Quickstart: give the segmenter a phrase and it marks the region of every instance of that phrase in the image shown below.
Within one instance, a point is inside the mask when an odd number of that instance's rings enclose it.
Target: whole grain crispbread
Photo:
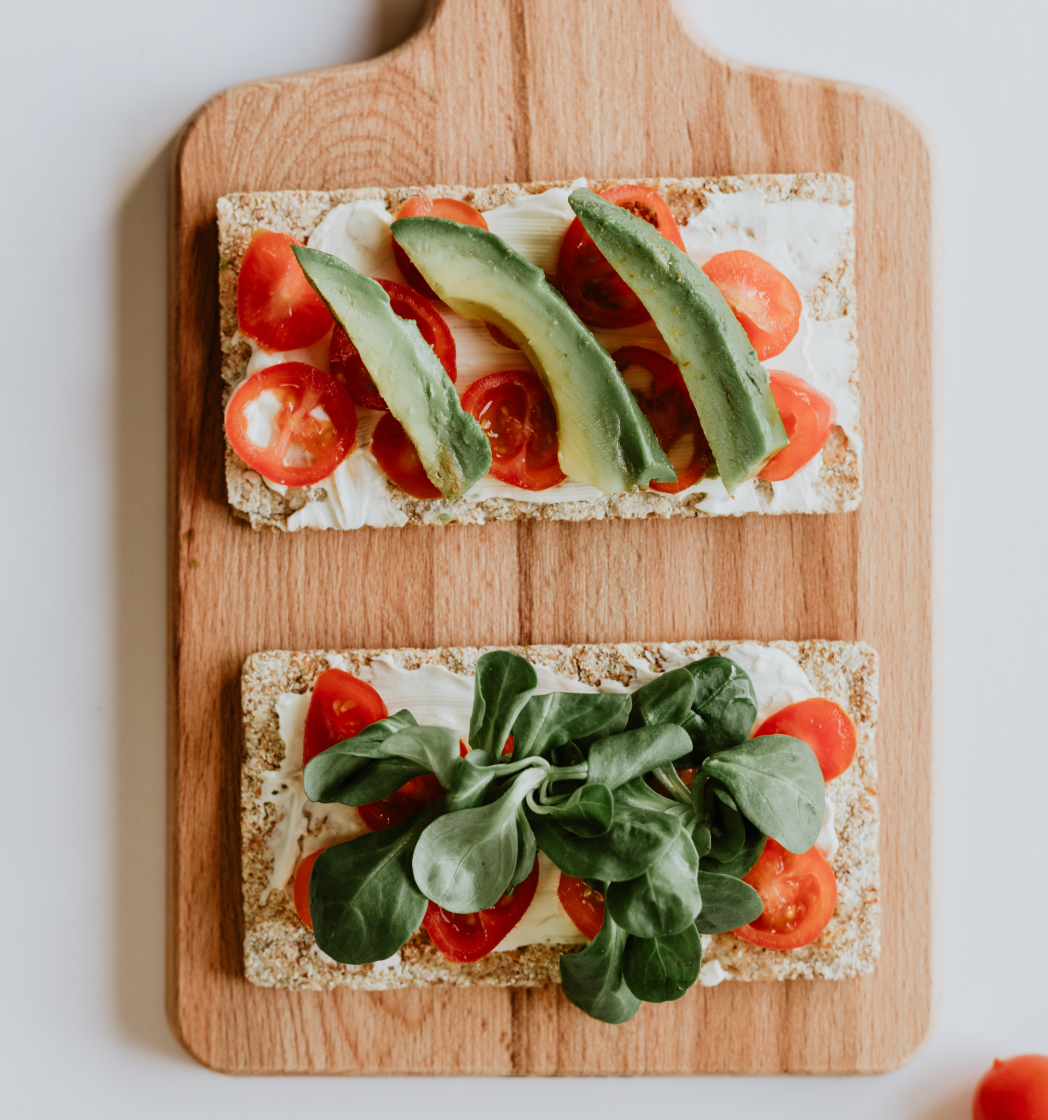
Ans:
[[[305,693],[331,661],[355,673],[381,655],[406,670],[430,663],[470,677],[482,647],[448,647],[431,650],[265,651],[250,656],[241,671],[245,748],[241,774],[241,809],[245,974],[252,983],[268,987],[323,990],[339,987],[376,990],[440,984],[532,987],[559,982],[559,955],[579,946],[533,946],[491,954],[476,964],[448,963],[421,929],[391,962],[346,967],[323,955],[295,913],[289,883],[272,890],[273,840],[282,822],[274,804],[263,797],[264,783],[271,783],[285,755],[275,708],[280,693]],[[729,979],[843,979],[872,971],[880,950],[877,770],[873,744],[878,702],[877,659],[873,650],[861,642],[813,641],[763,643],[782,650],[797,661],[818,693],[843,705],[855,722],[859,742],[853,766],[826,787],[834,806],[839,845],[832,862],[838,885],[838,904],[828,927],[813,944],[790,952],[767,951],[725,933],[706,940],[704,967],[714,965]],[[665,663],[723,653],[736,642],[698,642],[513,647],[514,651],[558,675],[596,686],[609,679],[628,686],[641,671],[661,671]],[[323,827],[324,818],[317,814],[308,827],[314,833]]]
[[[247,245],[256,229],[271,229],[305,240],[334,206],[364,198],[382,201],[392,214],[411,196],[458,198],[486,211],[521,196],[571,184],[566,180],[473,187],[446,184],[319,191],[244,192],[218,199],[219,279],[221,370],[226,387],[222,405],[244,374],[252,351],[237,329],[236,282]],[[699,506],[707,495],[701,491],[680,498],[652,491],[603,496],[590,500],[542,503],[498,497],[452,501],[414,499],[386,479],[391,504],[403,524],[485,523],[489,521],[622,519],[712,516]],[[680,224],[705,207],[708,194],[748,191],[772,204],[807,199],[847,206],[853,204],[853,180],[838,174],[808,173],[785,175],[593,180],[588,184],[598,192],[623,182],[644,183],[662,195]],[[310,500],[324,497],[324,484],[276,492],[239,458],[227,442],[225,461],[228,500],[235,515],[248,520],[253,527],[289,530],[289,518]],[[812,513],[842,512],[856,508],[861,496],[860,450],[838,424],[823,449],[821,467],[812,485]],[[856,316],[854,232],[841,237],[835,259],[814,287],[808,312],[817,321]],[[755,513],[777,513],[771,483],[757,482]],[[857,388],[859,371],[854,369],[849,382]]]

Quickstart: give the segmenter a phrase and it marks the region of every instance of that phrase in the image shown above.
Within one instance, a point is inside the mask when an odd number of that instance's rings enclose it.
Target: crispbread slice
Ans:
[[[571,185],[569,180],[476,187],[443,184],[389,188],[374,187],[332,191],[247,192],[218,199],[220,333],[226,404],[231,388],[244,376],[251,349],[237,331],[236,280],[250,238],[257,229],[272,229],[305,240],[334,206],[360,199],[380,200],[393,213],[412,195],[459,198],[482,210],[492,209],[520,196]],[[489,521],[631,519],[653,516],[718,516],[698,507],[706,495],[701,491],[680,498],[652,491],[604,496],[590,500],[545,503],[504,498],[418,500],[387,481],[391,503],[405,524],[484,523]],[[708,195],[751,192],[768,204],[789,205],[791,201],[815,200],[849,207],[853,202],[853,180],[837,174],[811,174],[734,176],[718,178],[591,180],[589,184],[597,192],[626,181],[646,184],[663,196],[680,224],[705,207]],[[811,510],[780,509],[774,502],[771,483],[757,481],[755,513],[801,512],[830,513],[855,509],[861,497],[861,438],[857,423],[851,440],[840,426],[835,426],[822,452],[822,465],[811,487]],[[254,528],[289,529],[289,518],[312,498],[323,497],[323,485],[275,492],[237,456],[227,442],[225,462],[228,499],[235,514],[248,520]],[[814,320],[843,320],[853,343],[856,307],[854,233],[850,231],[840,239],[834,261],[814,286],[807,311]],[[857,393],[858,367],[851,369],[849,385]]]
[[[267,651],[251,655],[242,669],[245,751],[241,775],[241,808],[245,971],[250,982],[267,987],[322,990],[340,987],[375,990],[442,984],[532,987],[559,982],[559,954],[579,946],[533,946],[492,954],[476,964],[449,964],[421,929],[391,962],[360,966],[339,965],[323,955],[297,916],[287,890],[266,891],[274,864],[269,844],[281,822],[273,805],[262,800],[263,782],[270,781],[285,755],[274,706],[280,693],[305,693],[331,660],[355,673],[382,654],[405,670],[431,663],[470,677],[482,647],[449,647],[432,650]],[[839,847],[832,861],[839,890],[836,912],[823,934],[811,945],[787,953],[763,950],[726,933],[712,938],[704,951],[704,983],[718,980],[718,968],[728,979],[843,979],[872,971],[880,949],[877,771],[873,744],[878,702],[876,654],[864,643],[817,641],[758,643],[781,649],[797,661],[818,693],[841,704],[852,716],[859,736],[854,765],[826,787],[834,804]],[[596,686],[607,679],[629,685],[641,671],[661,671],[667,660],[722,654],[736,642],[703,642],[514,647],[514,651],[558,675]]]

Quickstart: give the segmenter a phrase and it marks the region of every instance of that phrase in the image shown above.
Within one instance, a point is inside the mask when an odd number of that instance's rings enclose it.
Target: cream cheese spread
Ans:
[[[265,774],[259,808],[269,802],[276,807],[278,818],[269,840],[274,865],[262,900],[275,890],[287,889],[298,860],[314,851],[369,831],[355,808],[309,802],[303,791],[303,741],[305,721],[312,693],[280,693],[276,702],[279,732],[286,754],[278,769]],[[356,674],[377,690],[391,714],[406,707],[420,724],[450,727],[467,741],[474,690],[474,677],[456,674],[440,665],[424,665],[415,669],[402,669],[387,655],[379,655]],[[751,642],[732,646],[725,652],[751,675],[757,699],[759,721],[788,704],[817,695],[800,665],[783,650]],[[558,899],[559,870],[540,852],[539,880],[535,897],[522,918],[495,951],[531,944],[558,944],[584,941]],[[597,688],[537,666],[538,694],[554,692],[631,692],[661,674],[639,659],[633,665],[635,676],[627,685],[607,679]],[[832,803],[827,799],[826,817],[817,844],[831,859],[837,846]],[[664,672],[691,661],[668,645],[659,650]],[[329,667],[350,671],[350,665],[338,654],[328,655]],[[712,971],[699,981],[707,986],[715,982]]]
[[[807,198],[770,202],[754,191],[709,191],[705,206],[680,228],[687,253],[700,265],[717,253],[744,247],[770,261],[794,283],[804,305],[796,338],[767,366],[800,376],[835,401],[838,423],[857,454],[861,454],[857,388],[853,380],[858,358],[854,317],[848,314],[826,319],[812,315],[817,285],[835,267],[842,238],[850,234],[855,208]],[[381,527],[405,524],[407,518],[390,499],[386,477],[366,448],[378,414],[360,410],[359,447],[317,489],[325,492],[288,517],[288,529]],[[393,218],[380,199],[362,199],[334,206],[309,237],[307,245],[340,258],[365,275],[404,282],[393,257],[389,228]],[[533,263],[554,275],[562,236],[574,217],[567,199],[570,191],[587,183],[579,178],[568,187],[523,195],[484,213],[490,229]],[[814,485],[822,465],[821,453],[790,479],[772,483],[749,480],[730,497],[719,479],[705,479],[675,496],[711,515],[810,512],[821,508]],[[456,341],[459,395],[476,379],[498,370],[531,368],[523,354],[494,344],[483,323],[464,319],[442,304],[439,308]],[[569,479],[545,491],[531,492],[485,476],[466,495],[472,501],[497,498],[544,504],[597,500],[603,496],[596,488]],[[292,352],[268,352],[254,345],[245,376],[284,361],[303,361],[327,372],[330,334],[312,347]],[[626,345],[645,346],[669,357],[669,350],[652,323],[628,330],[595,330],[595,334],[609,352]],[[263,478],[269,487],[282,493],[285,488]]]

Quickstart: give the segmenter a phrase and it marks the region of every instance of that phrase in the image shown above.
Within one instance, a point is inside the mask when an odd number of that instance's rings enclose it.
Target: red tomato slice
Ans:
[[[258,230],[254,234],[246,252],[237,281],[237,312],[240,331],[268,350],[283,351],[307,347],[318,341],[332,328],[333,320],[325,305],[310,285],[291,250],[291,244],[301,244],[287,235],[267,230]]]
[[[304,363],[291,362],[269,367],[249,377],[233,394],[226,411],[225,428],[232,447],[248,466],[274,482],[295,487],[309,486],[329,476],[356,444],[357,414],[347,391],[328,374]]]
[[[534,898],[539,876],[538,859],[531,872],[521,883],[509,891],[491,908],[472,914],[458,914],[447,911],[430,902],[422,924],[435,944],[448,961],[466,963],[480,960],[494,949],[517,924]]]
[[[788,278],[766,260],[745,249],[715,255],[702,266],[704,272],[720,291],[743,327],[760,360],[764,361],[783,352],[797,333],[802,306],[798,293]]]
[[[832,868],[819,849],[814,847],[804,854],[792,854],[769,836],[759,860],[743,879],[760,894],[764,904],[764,913],[753,922],[733,931],[741,939],[764,948],[778,950],[794,949],[809,944],[820,935],[832,916],[836,904],[837,886]]]
[[[392,310],[401,318],[414,321],[426,342],[430,345],[441,362],[450,380],[454,383],[457,377],[456,347],[453,335],[442,317],[428,300],[411,288],[392,281],[375,278],[389,296]],[[374,383],[355,345],[337,323],[332,336],[330,355],[330,368],[332,376],[346,387],[356,406],[384,411],[388,407]]]
[[[768,717],[754,733],[754,737],[776,734],[788,735],[801,740],[811,747],[817,758],[825,781],[830,781],[846,771],[852,763],[856,749],[856,729],[848,713],[839,705],[827,699],[818,697],[791,704]]]
[[[563,239],[558,259],[558,283],[569,304],[584,322],[592,326],[625,327],[638,325],[649,320],[650,316],[640,300],[618,275],[597,248],[577,217],[569,227]],[[624,184],[601,192],[601,197],[627,209],[656,227],[661,234],[684,252],[684,245],[674,217],[663,199],[649,188],[634,184]]]
[[[487,375],[472,383],[462,396],[462,407],[476,418],[490,441],[492,454],[491,476],[506,483],[532,491],[544,490],[564,480],[566,476],[559,467],[556,413],[548,392],[538,376],[532,371],[508,370]]]
[[[370,449],[381,468],[395,484],[411,496],[420,499],[438,499],[442,494],[427,476],[415,447],[400,424],[390,413],[386,413],[379,421],[373,433]]]
[[[836,420],[836,409],[833,401],[799,377],[782,371],[770,370],[769,376],[772,392],[790,442],[769,461],[759,474],[760,479],[779,481],[789,478],[808,463],[825,444]]]
[[[482,214],[472,206],[459,200],[447,198],[432,199],[418,196],[406,200],[396,215],[397,220],[410,217],[434,217],[447,219],[487,230],[488,226]],[[394,238],[392,245],[395,260],[406,280],[414,289],[428,299],[439,298],[414,265],[406,253]]]
[[[312,923],[309,904],[309,881],[313,867],[317,859],[325,849],[320,849],[303,858],[299,863],[295,871],[293,881],[293,900],[296,911],[306,928],[312,931]]]
[[[631,367],[641,367],[640,375],[635,371],[625,379],[677,474],[676,483],[650,482],[650,489],[665,493],[678,493],[702,479],[713,464],[713,456],[679,368],[664,356],[643,347],[629,346],[618,350],[611,356],[624,376]]]
[[[367,726],[388,716],[388,709],[378,692],[367,683],[342,670],[333,668],[323,672],[317,677],[307,713],[304,730],[303,765],[328,748],[356,735]]]
[[[603,923],[605,908],[604,895],[587,884],[585,880],[568,876],[562,873],[558,885],[558,897],[569,917],[581,933],[590,941],[595,938]]]
[[[1024,1054],[1003,1061],[997,1060],[978,1083],[973,1097],[972,1120],[1048,1120],[1048,1056],[1037,1054]]]
[[[381,800],[360,806],[358,811],[365,824],[372,830],[381,830],[401,823],[444,796],[445,791],[433,773],[417,777],[408,782],[395,793]]]

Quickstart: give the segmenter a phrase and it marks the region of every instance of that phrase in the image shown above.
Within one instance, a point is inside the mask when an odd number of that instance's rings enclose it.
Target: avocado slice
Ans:
[[[491,468],[491,445],[476,419],[462,409],[457,392],[436,355],[413,321],[401,318],[392,311],[388,295],[379,284],[332,255],[304,247],[291,246],[308,280],[357,348],[366,367],[396,420],[400,423],[416,448],[427,476],[447,500],[462,497]]]
[[[394,221],[391,233],[439,297],[463,317],[494,323],[517,343],[548,388],[557,414],[560,467],[570,479],[589,484],[608,494],[647,488],[649,481],[672,482],[677,477],[651,428],[607,352],[537,267],[486,230],[441,218],[417,217]]]
[[[769,458],[789,442],[771,392],[768,377],[744,331],[722,295],[697,264],[647,222],[585,188],[575,190],[568,201],[600,251],[648,310],[681,370],[728,493],[759,472]]]

